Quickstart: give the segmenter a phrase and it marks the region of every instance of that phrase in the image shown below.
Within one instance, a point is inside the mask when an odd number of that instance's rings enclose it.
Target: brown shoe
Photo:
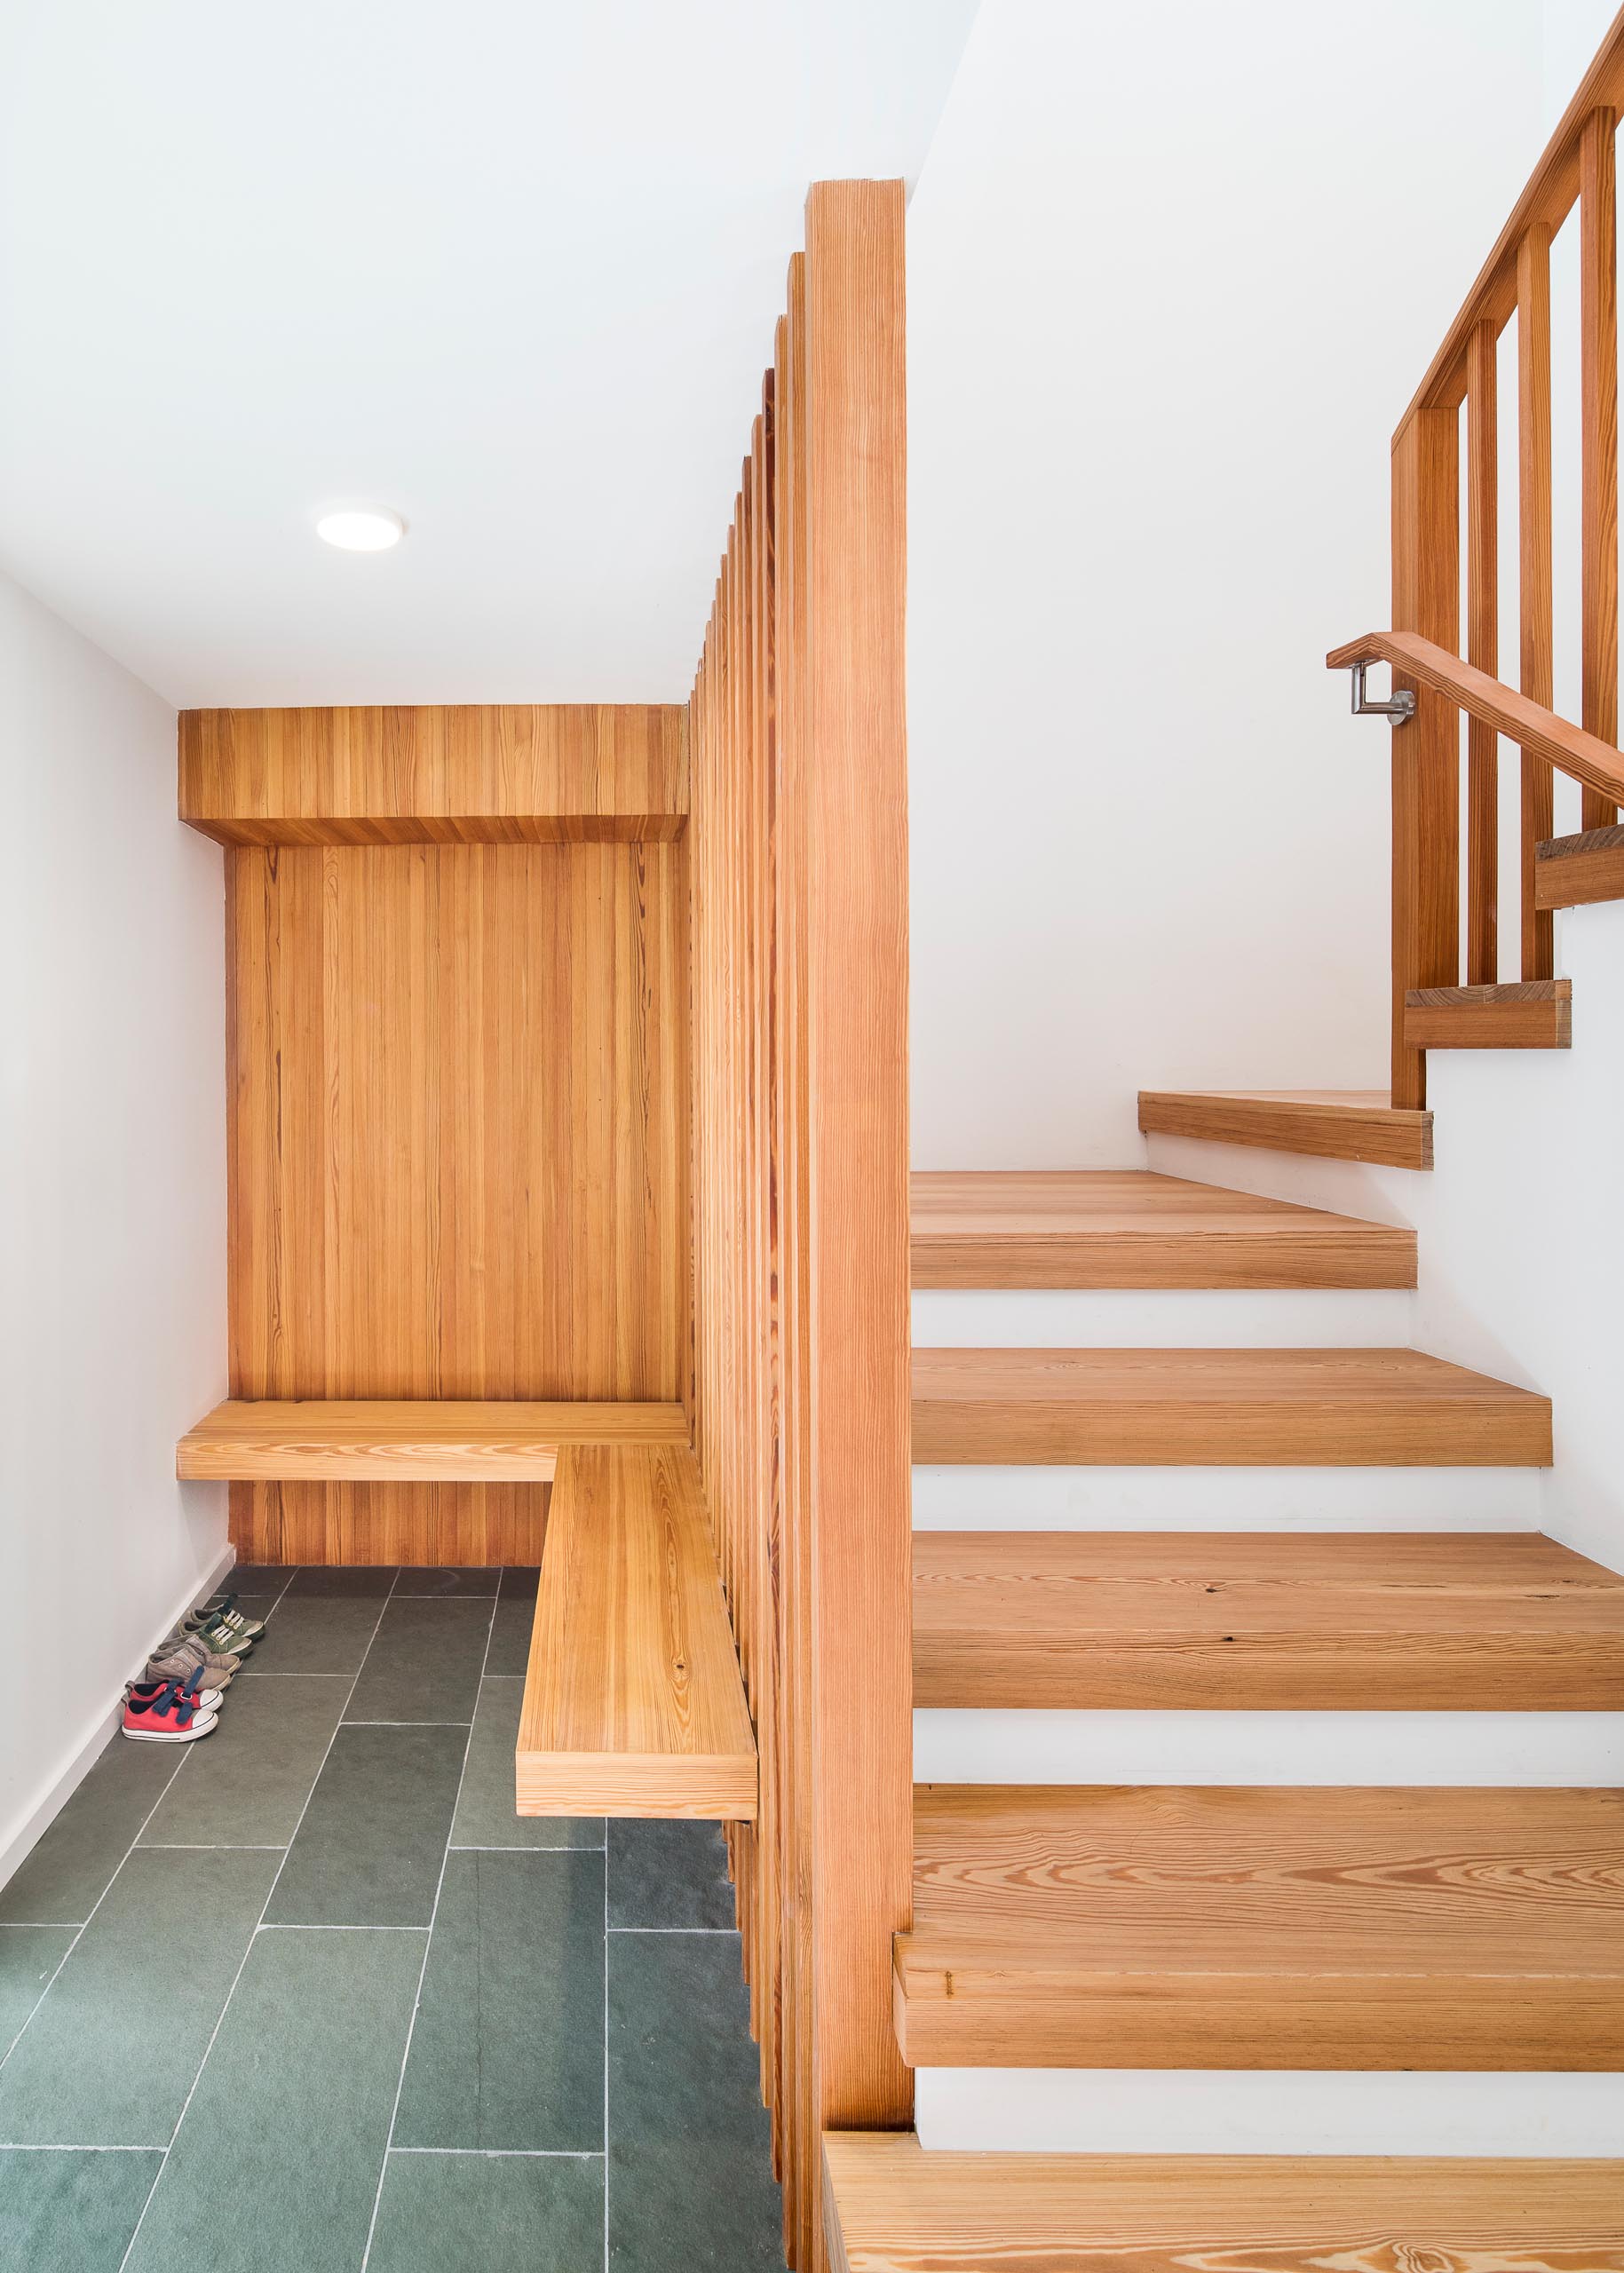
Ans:
[[[242,1662],[237,1656],[213,1653],[194,1637],[161,1644],[160,1651],[148,1660],[142,1678],[148,1682],[184,1681],[201,1667],[202,1685],[222,1690],[226,1687]]]

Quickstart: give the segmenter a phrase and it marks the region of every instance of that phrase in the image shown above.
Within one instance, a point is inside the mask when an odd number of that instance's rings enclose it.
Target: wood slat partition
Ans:
[[[908,1921],[911,1877],[906,766],[903,693],[904,530],[903,197],[899,182],[815,185],[741,487],[691,703],[695,1442],[750,1702],[759,1756],[758,1822],[733,1826],[731,1843],[754,2024],[784,2194],[787,2252],[797,2269],[822,2263],[820,2132],[906,2125],[912,2098],[891,2017],[891,1936]]]
[[[1584,829],[1612,826],[1620,808],[1605,785],[1618,771],[1619,531],[1616,136],[1624,98],[1624,12],[1620,12],[1393,439],[1392,630],[1465,659],[1472,676],[1406,675],[1406,657],[1392,653],[1396,685],[1416,693],[1416,712],[1393,734],[1392,1105],[1410,1110],[1425,1106],[1425,1054],[1405,1015],[1407,996],[1428,990],[1549,980],[1553,959],[1550,913],[1536,885],[1536,849],[1554,835],[1553,764],[1581,780]],[[1579,242],[1580,621],[1575,628],[1582,675],[1582,737],[1554,713],[1550,244],[1577,203]],[[1517,924],[1500,923],[1498,742],[1517,696],[1500,684],[1497,352],[1501,331],[1517,319],[1519,661],[1523,705],[1515,723],[1537,725],[1522,747]],[[1461,923],[1460,714],[1468,717],[1464,938]],[[1463,519],[1467,586],[1464,650],[1460,637],[1460,566]],[[1330,663],[1376,653],[1369,640],[1334,652]],[[1516,970],[1501,969],[1504,940],[1517,945]],[[1465,406],[1465,497],[1461,496],[1462,408]],[[1565,762],[1584,741],[1580,765]]]

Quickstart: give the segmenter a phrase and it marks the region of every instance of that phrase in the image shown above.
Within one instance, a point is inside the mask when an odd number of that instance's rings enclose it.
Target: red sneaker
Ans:
[[[170,1682],[154,1688],[131,1689],[126,1698],[122,1732],[131,1739],[172,1743],[189,1742],[208,1734],[218,1724],[218,1715],[213,1706],[202,1703],[204,1695],[218,1699],[218,1691],[193,1692],[178,1683]]]

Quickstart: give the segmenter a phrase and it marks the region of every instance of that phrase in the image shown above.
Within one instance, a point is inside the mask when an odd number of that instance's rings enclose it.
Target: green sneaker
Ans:
[[[252,1641],[264,1632],[264,1623],[248,1617],[238,1606],[238,1598],[232,1593],[210,1603],[189,1614],[185,1622],[186,1631],[202,1631],[206,1625],[218,1628],[242,1641]]]

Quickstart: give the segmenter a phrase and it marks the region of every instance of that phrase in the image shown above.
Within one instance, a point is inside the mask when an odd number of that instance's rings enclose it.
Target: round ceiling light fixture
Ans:
[[[346,504],[326,508],[316,517],[316,531],[322,540],[338,549],[356,552],[376,552],[396,546],[407,532],[404,519],[392,509],[376,505]]]

